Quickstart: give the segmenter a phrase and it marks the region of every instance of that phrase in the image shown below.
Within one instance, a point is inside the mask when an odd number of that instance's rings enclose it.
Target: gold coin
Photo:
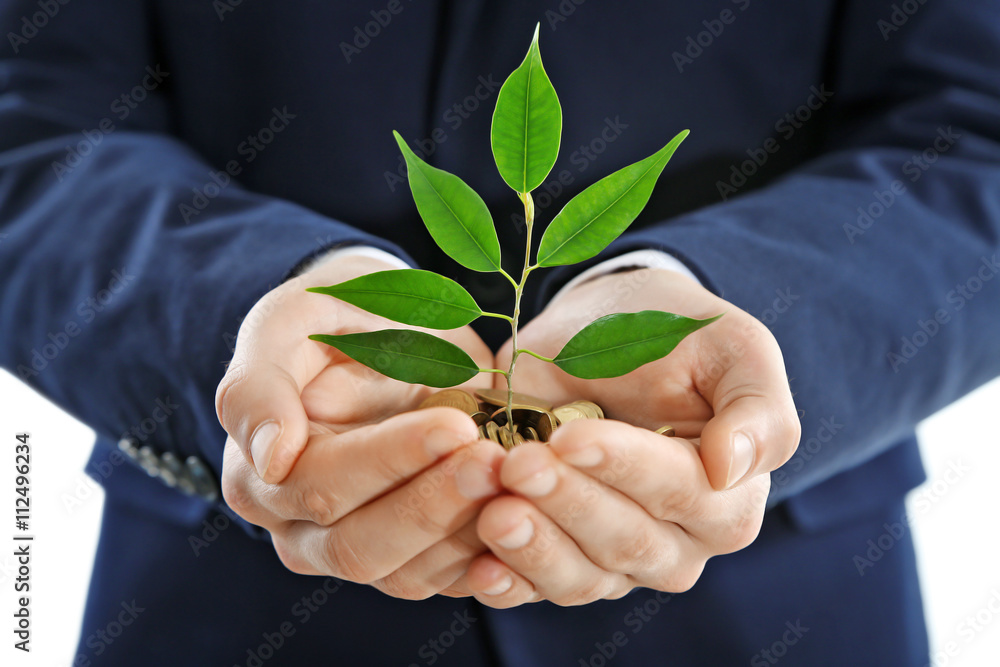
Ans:
[[[494,407],[505,407],[507,404],[507,391],[498,389],[476,389],[475,395],[480,401]],[[551,410],[552,405],[543,399],[525,394],[514,392],[513,397],[512,406],[545,410]]]
[[[525,438],[519,432],[515,432],[514,437],[514,446],[518,446],[524,444]]]
[[[559,424],[565,424],[580,419],[588,418],[588,413],[584,412],[581,408],[572,404],[567,404],[556,408],[552,411]]]
[[[524,440],[533,441],[540,441],[540,438],[535,428],[528,426],[522,428],[519,432]]]
[[[676,432],[672,426],[666,425],[656,430],[655,433],[663,435],[669,437],[675,436]]]
[[[489,414],[481,411],[478,411],[470,415],[476,424],[481,427],[490,419]]]
[[[490,439],[486,429],[486,427],[482,425],[478,427],[479,437],[479,438],[484,440],[489,439]]]
[[[589,418],[604,419],[605,417],[603,410],[595,403],[583,400],[584,401],[578,401],[572,404],[578,407],[585,412],[587,412]]]
[[[434,407],[450,407],[459,409],[467,414],[472,415],[479,411],[478,400],[469,392],[457,389],[446,389],[433,394],[423,401],[419,407],[423,409]]]
[[[491,440],[499,444],[501,444],[499,433],[500,429],[498,425],[492,421],[488,421],[485,426],[487,437]]]
[[[548,442],[552,434],[557,427],[558,423],[557,419],[553,413],[547,411],[538,414],[534,427],[539,437],[539,441],[544,442]]]
[[[515,443],[510,431],[506,428],[499,429],[500,443],[504,448],[508,450],[512,448],[515,444]]]

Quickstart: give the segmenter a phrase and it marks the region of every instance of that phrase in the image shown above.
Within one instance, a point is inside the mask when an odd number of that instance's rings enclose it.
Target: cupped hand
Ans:
[[[418,599],[446,590],[464,573],[471,560],[485,550],[471,523],[486,500],[499,491],[498,468],[504,452],[490,443],[477,442],[477,428],[468,416],[449,407],[411,412],[432,390],[392,380],[358,364],[335,349],[307,338],[311,333],[342,333],[404,327],[324,295],[304,292],[306,287],[329,285],[393,266],[363,256],[333,259],[269,292],[255,305],[240,328],[234,357],[217,393],[217,415],[229,435],[224,454],[222,489],[225,500],[239,516],[268,530],[281,561],[295,572],[336,576],[354,582],[369,583],[393,596]],[[490,350],[468,326],[454,331],[434,333],[462,347],[484,369],[493,366]],[[450,588],[448,595],[463,595],[461,588]]]
[[[684,339],[670,355],[619,378],[580,381],[548,363],[521,354],[517,362],[514,388],[555,402],[589,399],[602,406],[609,420],[572,422],[559,428],[548,446],[530,442],[511,451],[503,462],[500,480],[509,493],[488,501],[478,518],[478,535],[491,551],[476,558],[462,581],[486,605],[502,608],[542,599],[566,606],[617,598],[640,586],[674,593],[688,589],[697,581],[708,558],[747,547],[759,532],[769,488],[769,473],[791,457],[797,445],[801,431],[777,343],[761,322],[682,275],[666,270],[643,269],[596,278],[561,296],[519,333],[518,346],[552,358],[572,335],[591,321],[608,313],[664,310],[699,319],[725,313],[724,317]],[[651,430],[667,424],[674,426],[677,437],[660,436]],[[502,369],[512,353],[509,343],[497,357]]]

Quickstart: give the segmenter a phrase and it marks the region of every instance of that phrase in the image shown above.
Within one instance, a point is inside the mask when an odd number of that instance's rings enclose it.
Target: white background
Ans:
[[[1000,651],[1000,556],[996,499],[1000,466],[1000,423],[996,420],[1000,403],[1000,381],[995,381],[924,422],[920,430],[929,481],[910,495],[910,513],[917,546],[935,667],[978,667],[995,664]],[[5,508],[13,508],[14,434],[25,429],[31,433],[32,455],[31,491],[33,548],[31,609],[33,622],[32,651],[29,657],[12,648],[13,578],[16,574],[12,554],[13,518],[5,518],[0,529],[0,664],[36,667],[67,667],[72,664],[101,513],[102,493],[83,471],[94,433],[0,370],[0,481]]]

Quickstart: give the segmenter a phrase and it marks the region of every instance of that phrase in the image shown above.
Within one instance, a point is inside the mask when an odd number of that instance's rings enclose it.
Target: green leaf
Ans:
[[[559,152],[562,124],[562,113],[557,95],[543,67],[538,44],[539,26],[537,26],[525,60],[508,78],[500,89],[492,121],[491,134],[492,149],[501,177],[511,188],[520,193],[528,193],[541,185],[552,169]]]
[[[577,263],[597,255],[626,230],[647,204],[658,177],[679,145],[688,135],[690,131],[684,130],[676,136],[661,150],[641,161],[626,167],[598,181],[572,199],[549,224],[541,240],[538,252],[538,266],[549,267]]]
[[[404,329],[391,329],[371,332],[336,335],[316,334],[308,338],[335,347],[351,358],[388,377],[404,382],[442,388],[458,385],[474,377],[479,371],[477,364],[460,348],[453,344],[426,333]]]
[[[453,329],[469,324],[483,313],[471,295],[455,281],[432,272],[413,269],[403,269],[371,273],[333,286],[306,288],[308,292],[324,294],[340,299],[372,313],[401,323],[435,329]]]
[[[636,313],[613,314],[602,317],[588,325],[571,338],[555,358],[554,363],[563,370],[576,377],[586,379],[617,377],[628,373],[645,364],[668,355],[686,336],[720,318],[721,314],[710,319],[696,320],[665,312],[649,310]]]
[[[431,166],[418,157],[408,146],[399,133],[394,131],[394,135],[406,161],[408,180],[415,203],[427,229],[438,246],[459,264],[474,271],[489,272],[500,270],[500,246],[492,218],[486,204],[476,192],[457,176]]]

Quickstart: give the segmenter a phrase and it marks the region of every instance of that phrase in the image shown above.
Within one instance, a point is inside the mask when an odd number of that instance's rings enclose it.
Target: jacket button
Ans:
[[[197,456],[190,456],[185,460],[185,465],[189,473],[195,489],[196,493],[203,498],[210,501],[216,501],[219,497],[219,488],[213,476],[203,462]]]
[[[170,487],[176,487],[180,482],[183,471],[183,465],[177,457],[171,452],[164,452],[160,457],[161,466],[159,470],[160,479]]]
[[[127,438],[124,438],[119,441],[118,446],[119,450],[123,452],[128,458],[134,461],[138,461],[138,449],[133,442],[133,441]]]
[[[150,446],[147,445],[140,448],[138,452],[138,461],[140,466],[146,471],[148,475],[155,477],[159,475],[160,467],[160,461],[158,456]]]

